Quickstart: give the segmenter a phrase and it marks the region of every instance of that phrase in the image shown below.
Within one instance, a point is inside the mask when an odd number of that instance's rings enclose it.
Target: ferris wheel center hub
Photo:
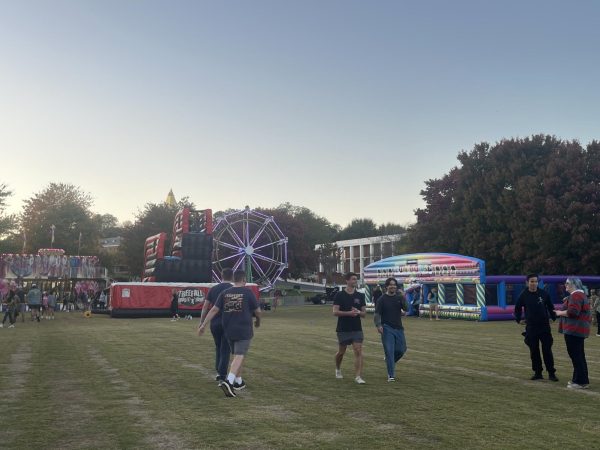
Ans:
[[[247,246],[244,250],[245,254],[248,255],[252,255],[254,252],[254,248],[251,246]]]

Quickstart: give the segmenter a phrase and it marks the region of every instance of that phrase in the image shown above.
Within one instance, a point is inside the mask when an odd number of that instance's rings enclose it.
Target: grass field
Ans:
[[[59,313],[55,321],[17,323],[16,329],[0,329],[0,448],[258,448],[426,448],[501,449],[600,448],[600,380],[597,367],[600,360],[600,338],[590,337],[586,342],[592,389],[572,392],[565,387],[572,371],[562,337],[556,332],[554,350],[560,383],[527,380],[531,374],[528,353],[516,323],[480,323],[405,319],[408,353],[397,365],[397,383],[387,383],[381,346],[370,315],[362,322],[365,330],[365,386],[353,383],[351,353],[343,363],[344,380],[334,379],[335,325],[330,306],[284,307],[265,314],[262,327],[256,332],[243,376],[249,387],[236,398],[226,398],[213,380],[214,348],[210,334],[200,338],[195,335],[196,320],[172,323],[167,319],[111,319],[104,315],[85,319],[78,313]]]

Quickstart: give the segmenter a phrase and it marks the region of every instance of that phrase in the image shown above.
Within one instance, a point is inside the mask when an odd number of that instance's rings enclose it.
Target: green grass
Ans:
[[[0,448],[258,448],[421,448],[502,449],[597,448],[600,431],[598,412],[600,385],[596,368],[600,359],[600,338],[592,337],[585,342],[593,389],[573,392],[564,388],[572,370],[561,335],[555,334],[554,350],[560,383],[527,381],[531,373],[528,353],[516,323],[480,323],[405,319],[408,353],[397,365],[397,383],[387,383],[381,346],[370,315],[362,322],[365,330],[365,386],[355,385],[352,375],[353,356],[348,352],[343,365],[344,380],[334,379],[333,356],[337,347],[330,305],[279,308],[276,312],[266,312],[262,327],[257,330],[246,363],[244,376],[249,387],[234,399],[225,398],[214,382],[214,358],[212,336],[195,336],[196,320],[172,323],[167,319],[111,319],[103,315],[86,319],[80,314],[59,313],[55,321],[17,323],[16,329],[0,329],[0,424],[2,428]]]

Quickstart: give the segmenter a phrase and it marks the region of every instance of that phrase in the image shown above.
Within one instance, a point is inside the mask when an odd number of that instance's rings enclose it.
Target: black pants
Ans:
[[[600,312],[597,311],[596,314],[596,318],[598,330],[597,333],[598,334],[600,335]]]
[[[588,371],[584,348],[584,342],[585,338],[564,334],[568,354],[571,359],[573,367],[573,371],[572,382],[581,385],[585,385],[589,384]]]
[[[8,318],[11,325],[13,325],[15,322],[15,312],[16,311],[8,309],[10,310],[5,311],[5,314],[3,318],[2,324],[4,324],[5,323],[7,318]]]
[[[532,370],[537,374],[541,374],[543,370],[542,361],[540,354],[539,344],[541,343],[544,364],[548,373],[553,374],[555,373],[554,360],[552,351],[553,339],[551,331],[533,331],[527,330],[525,341],[530,350],[530,355],[532,363]]]
[[[222,379],[226,378],[230,359],[231,349],[228,341],[224,334],[223,327],[220,325],[211,325],[211,331],[215,344],[215,369]]]

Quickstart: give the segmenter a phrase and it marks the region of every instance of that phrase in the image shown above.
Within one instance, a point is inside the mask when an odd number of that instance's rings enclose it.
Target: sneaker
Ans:
[[[246,388],[246,384],[245,381],[241,380],[243,381],[240,383],[234,382],[233,387],[234,390],[238,391],[242,390]]]
[[[580,386],[582,387],[580,388],[585,389],[589,389],[589,384],[585,384]]]
[[[336,379],[342,379],[343,377],[342,373],[340,369],[336,369],[335,374]]]
[[[236,395],[231,384],[227,381],[225,380],[220,383],[221,390],[222,389],[225,394],[226,397],[236,397]]]
[[[361,378],[363,377],[358,376],[355,378],[355,382],[358,384],[366,384],[365,380],[363,379]]]
[[[388,377],[387,381],[390,382],[394,382],[396,381],[394,377]]]
[[[549,375],[549,380],[553,381],[554,382],[558,382],[559,380],[554,373],[553,373]]]
[[[217,381],[221,381],[222,379],[220,375],[218,374],[216,374],[214,380]]]
[[[7,327],[9,328],[15,328],[15,326],[16,325],[12,324]]]
[[[597,333],[596,336],[600,336],[600,333]]]
[[[533,375],[530,379],[531,380],[538,380],[543,379],[543,375],[537,373]]]
[[[570,389],[586,389],[583,386],[572,382],[570,382],[567,384],[567,388]]]
[[[4,326],[1,322],[0,324],[0,328],[3,328]]]

